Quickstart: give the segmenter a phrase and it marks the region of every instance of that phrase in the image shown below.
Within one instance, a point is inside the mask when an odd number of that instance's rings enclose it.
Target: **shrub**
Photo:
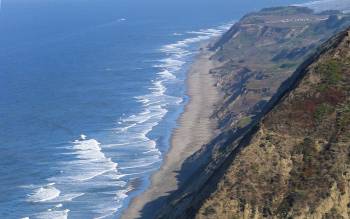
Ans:
[[[342,70],[342,66],[341,62],[335,59],[330,59],[332,60],[328,60],[320,64],[316,67],[316,71],[322,76],[322,78],[327,85],[334,85],[338,83],[342,78],[342,73],[341,75]]]
[[[346,106],[341,110],[340,115],[338,122],[338,125],[340,125],[340,127],[345,127],[350,124],[350,104],[346,104],[348,105],[344,105]]]
[[[324,92],[328,89],[328,85],[324,83],[322,83],[318,84],[318,86],[316,88],[317,91],[320,92]]]
[[[326,116],[333,112],[334,110],[334,108],[328,104],[327,103],[323,103],[318,106],[317,107],[314,114],[314,117],[316,121],[320,121],[326,117],[324,116]]]
[[[293,68],[297,66],[297,63],[283,63],[285,64],[281,64],[280,67],[280,68],[284,69]]]
[[[238,127],[240,128],[243,128],[250,124],[252,122],[252,118],[250,117],[246,117],[242,118],[238,123]]]

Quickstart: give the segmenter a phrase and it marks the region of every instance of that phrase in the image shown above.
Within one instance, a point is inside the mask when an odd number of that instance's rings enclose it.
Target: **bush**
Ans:
[[[252,122],[252,118],[250,117],[246,117],[242,118],[238,123],[238,127],[240,128],[243,128],[250,124]]]
[[[334,108],[328,104],[326,103],[324,103],[320,105],[316,108],[314,115],[314,117],[316,121],[320,121],[324,119],[325,117],[326,116],[333,112],[334,110]]]
[[[339,119],[338,120],[338,125],[341,127],[345,127],[349,125],[350,123],[350,104],[346,104],[348,105],[344,105],[346,106],[341,110]]]
[[[342,66],[341,62],[335,59],[330,59],[332,60],[328,60],[320,64],[316,67],[316,71],[321,75],[324,82],[328,84],[329,85],[334,85],[338,83],[342,78]]]

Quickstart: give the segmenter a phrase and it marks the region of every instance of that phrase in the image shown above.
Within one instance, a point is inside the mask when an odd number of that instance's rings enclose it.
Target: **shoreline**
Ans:
[[[210,74],[210,70],[215,67],[215,63],[209,59],[212,53],[204,48],[195,58],[188,71],[186,81],[187,93],[189,100],[185,107],[184,111],[179,118],[177,127],[174,130],[171,137],[171,144],[168,152],[164,157],[164,161],[160,168],[151,176],[150,185],[144,192],[134,198],[126,209],[122,212],[121,219],[132,219],[141,217],[141,211],[145,205],[161,197],[167,196],[169,192],[177,189],[178,182],[176,176],[184,161],[190,156],[197,151],[214,136],[216,129],[216,121],[210,118],[220,97],[219,92],[215,85],[216,81],[214,77]]]

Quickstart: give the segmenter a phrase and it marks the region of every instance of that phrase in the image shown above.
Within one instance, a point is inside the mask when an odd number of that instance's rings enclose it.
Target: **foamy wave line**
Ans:
[[[108,181],[113,181],[113,186],[122,188],[126,186],[126,182],[120,181],[123,176],[117,172],[117,163],[115,163],[103,153],[100,143],[94,139],[87,139],[86,135],[81,135],[80,139],[71,143],[71,146],[63,148],[69,151],[61,154],[63,155],[73,157],[67,161],[62,161],[59,165],[61,172],[59,175],[46,179],[52,183],[42,186],[30,185],[26,187],[35,191],[28,195],[27,201],[30,202],[53,204],[54,208],[38,213],[33,216],[35,218],[45,218],[56,219],[67,218],[70,209],[60,210],[65,202],[70,202],[79,197],[81,197],[88,193],[91,188],[101,185],[108,185]],[[126,193],[111,201],[111,206],[113,206],[113,212],[105,209],[101,206],[102,209],[95,209],[103,214],[109,214],[113,213],[119,209],[122,201],[127,196]]]
[[[192,45],[221,35],[231,27],[234,22],[230,22],[230,23],[220,26],[216,28],[202,29],[198,31],[188,31],[187,33],[196,36],[181,40],[173,44],[166,45],[161,48],[161,51],[171,56],[166,59],[161,60],[161,64],[155,67],[161,67],[175,71],[179,70],[182,66],[185,63],[183,59],[189,55],[194,54],[190,50],[189,52],[188,47]]]
[[[135,97],[136,101],[140,103],[144,110],[137,114],[123,117],[117,123],[117,128],[113,130],[118,140],[114,143],[102,147],[113,151],[119,164],[113,162],[111,158],[106,156],[102,149],[101,145],[96,139],[89,139],[83,134],[79,140],[72,142],[70,146],[63,148],[66,152],[61,154],[72,158],[67,161],[63,161],[58,164],[61,173],[47,180],[52,183],[42,186],[31,186],[33,192],[29,195],[27,201],[32,202],[49,204],[52,203],[53,207],[44,212],[36,213],[33,218],[45,218],[60,219],[67,218],[70,210],[63,207],[65,203],[78,198],[82,199],[87,196],[92,188],[115,185],[116,187],[114,200],[100,202],[94,199],[93,210],[94,213],[98,212],[98,218],[102,218],[112,216],[123,206],[123,202],[127,197],[132,188],[128,187],[128,182],[133,178],[146,175],[158,168],[163,156],[157,146],[156,140],[149,137],[149,133],[158,125],[168,112],[170,106],[175,106],[183,103],[183,97],[167,95],[167,85],[178,81],[177,75],[186,63],[188,58],[196,52],[191,46],[202,41],[218,36],[228,29],[231,24],[223,26],[191,32],[186,32],[183,36],[188,35],[193,36],[159,48],[160,52],[164,54],[165,58],[158,61],[155,67],[159,70],[156,74],[157,78],[151,81],[151,86],[148,94]],[[128,158],[123,160],[124,156]]]
[[[124,148],[130,149],[133,153],[137,154],[136,158],[124,163],[120,163],[119,170],[124,174],[125,178],[137,177],[143,174],[147,174],[159,167],[159,164],[162,160],[161,153],[158,148],[156,141],[148,136],[151,131],[158,125],[168,112],[169,106],[175,106],[183,103],[183,97],[176,96],[172,96],[167,93],[168,85],[179,81],[177,75],[187,62],[189,57],[198,51],[191,46],[211,38],[219,36],[227,30],[233,24],[231,23],[216,28],[204,29],[183,34],[176,34],[177,36],[184,35],[189,35],[190,37],[180,40],[172,44],[166,45],[160,48],[160,52],[164,54],[165,58],[158,60],[158,63],[153,66],[159,70],[156,74],[157,78],[151,81],[152,85],[149,89],[150,93],[135,97],[136,101],[142,105],[143,109],[140,113],[120,118],[117,122],[119,127],[114,131],[120,140],[114,144],[108,145],[109,148],[115,148],[124,152]]]
[[[34,218],[39,219],[66,219],[68,218],[68,214],[70,211],[69,209],[61,210],[62,211],[49,209],[45,212],[42,212],[34,215]]]
[[[69,209],[59,210],[57,209],[62,207],[61,203],[60,205],[55,206],[55,208],[53,209],[49,209],[46,211],[38,213],[33,215],[33,217],[24,217],[20,219],[29,219],[33,218],[38,219],[66,219],[68,218],[68,214],[70,211]]]
[[[135,97],[136,101],[140,103],[143,107],[143,111],[137,114],[126,117],[120,118],[117,123],[119,127],[115,131],[120,141],[107,146],[111,148],[115,147],[120,149],[127,148],[136,153],[139,157],[124,163],[120,163],[119,170],[124,174],[125,178],[133,177],[148,173],[155,170],[154,167],[158,168],[159,163],[162,161],[161,153],[158,148],[155,140],[148,137],[148,134],[152,131],[154,127],[158,125],[168,112],[168,107],[178,105],[183,102],[183,97],[173,96],[167,94],[167,85],[176,82],[178,73],[188,61],[189,57],[198,51],[191,46],[206,40],[219,36],[227,30],[233,23],[229,23],[218,27],[219,28],[202,29],[198,31],[188,32],[184,34],[176,34],[177,36],[184,35],[192,36],[167,45],[160,48],[160,52],[165,54],[165,58],[157,61],[159,62],[152,67],[158,68],[157,78],[151,81],[152,85],[149,89],[150,93],[148,94]]]
[[[66,147],[73,152],[69,153],[76,158],[70,161],[66,161],[62,162],[63,169],[61,175],[50,178],[49,180],[58,183],[62,183],[81,182],[93,179],[98,176],[102,175],[107,172],[114,171],[117,175],[117,163],[114,163],[111,159],[106,157],[102,150],[100,143],[94,139],[88,139],[82,138],[82,139],[74,141],[70,147]]]
[[[44,202],[52,200],[60,196],[61,191],[54,187],[54,182],[53,184],[49,184],[45,186],[35,189],[33,193],[29,195],[28,196],[27,201],[32,202]]]

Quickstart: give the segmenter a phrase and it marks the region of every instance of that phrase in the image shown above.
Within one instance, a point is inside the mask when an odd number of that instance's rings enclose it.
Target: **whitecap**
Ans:
[[[74,200],[72,199],[75,199],[79,197],[84,195],[86,193],[70,193],[72,194],[67,194],[59,196],[56,198],[50,201],[55,202],[69,202]],[[58,204],[61,205],[63,204]],[[57,205],[56,206],[57,208]]]
[[[89,139],[84,135],[82,134],[79,139],[72,142],[71,145],[63,148],[66,152],[61,153],[68,158],[58,163],[59,173],[57,175],[47,179],[51,183],[40,187],[33,185],[25,186],[29,189],[34,189],[33,193],[29,195],[27,201],[32,202],[44,202],[48,204],[52,203],[53,204],[49,211],[36,214],[34,218],[66,218],[68,214],[67,208],[65,211],[58,211],[57,209],[62,207],[63,203],[70,202],[89,193],[89,189],[101,188],[105,188],[106,186],[118,188],[119,187],[125,187],[125,183],[123,184],[118,178],[124,177],[116,171],[118,164],[113,162],[110,158],[105,155],[99,142],[95,139]],[[111,200],[111,205],[118,205],[121,203],[112,203],[116,201]],[[103,212],[103,208],[98,210]]]
[[[132,162],[134,164],[132,165],[127,166],[119,169],[121,170],[130,169],[134,169],[141,168],[153,165],[157,163],[159,163],[159,161],[155,161],[149,162],[147,163],[143,161],[141,162],[134,162],[136,161]],[[152,152],[154,152],[153,150]]]
[[[64,168],[60,175],[49,178],[49,180],[58,183],[70,183],[76,181],[85,181],[90,180],[98,176],[110,171],[116,171],[117,167],[117,163],[114,163],[111,159],[106,157],[102,150],[100,143],[94,139],[89,139],[85,140],[77,140],[73,142],[71,147],[66,148],[71,150],[70,154],[76,158],[69,161],[65,161],[61,164]]]
[[[44,186],[34,190],[34,191],[32,194],[28,195],[27,201],[32,202],[44,202],[52,200],[56,198],[60,195],[61,191],[56,188],[51,184],[51,185]]]
[[[173,36],[183,36],[185,34],[175,32],[174,34],[173,32]]]
[[[68,209],[64,209],[66,210],[58,211],[57,210],[53,211],[52,210],[50,211],[42,212],[35,215],[34,216],[35,219],[66,219],[68,218],[68,214],[70,210]]]
[[[128,187],[127,189],[117,191],[116,194],[115,199],[116,199],[118,200],[127,198],[129,196],[127,195],[131,190],[132,192],[132,187]]]
[[[168,94],[168,86],[172,83],[178,83],[181,78],[179,74],[189,58],[197,52],[192,45],[221,34],[227,27],[222,26],[216,29],[211,28],[182,34],[190,37],[182,39],[174,43],[163,46],[159,51],[164,54],[164,58],[152,63],[155,69],[156,78],[151,81],[148,94],[138,96],[134,98],[143,108],[140,112],[129,115],[125,114],[115,122],[115,142],[103,145],[95,139],[89,138],[83,134],[79,138],[63,148],[62,154],[65,158],[55,168],[59,174],[47,179],[53,185],[46,185],[59,189],[59,193],[45,200],[45,204],[51,204],[51,210],[34,215],[34,218],[67,218],[69,210],[60,211],[65,203],[77,199],[77,204],[81,201],[88,203],[95,217],[103,218],[111,216],[120,209],[132,188],[128,185],[132,178],[144,176],[154,171],[159,167],[162,160],[162,154],[157,145],[157,139],[152,139],[149,134],[162,120],[167,114],[170,107],[180,104],[184,101],[183,97]],[[102,194],[97,202],[95,191]],[[114,194],[113,200],[106,194]],[[87,199],[91,196],[95,197],[93,201]]]
[[[168,70],[165,70],[158,73],[158,75],[159,75],[165,79],[170,79],[168,80],[176,79],[176,76],[173,74]]]

